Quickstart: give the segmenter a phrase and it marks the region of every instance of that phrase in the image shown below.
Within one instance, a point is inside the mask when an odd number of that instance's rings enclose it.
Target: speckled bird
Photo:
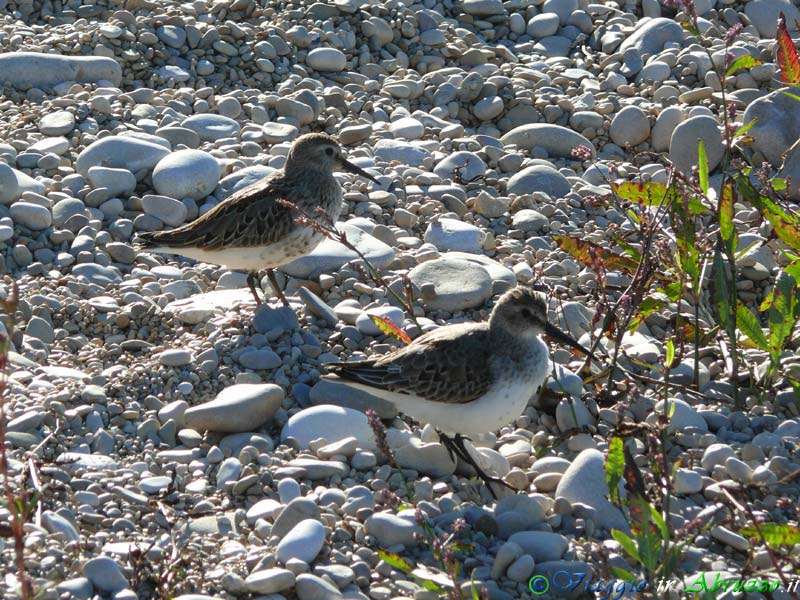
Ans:
[[[247,283],[258,305],[262,303],[256,290],[257,272],[266,269],[271,286],[284,305],[289,305],[275,278],[274,269],[308,254],[323,241],[325,234],[308,225],[296,222],[301,213],[312,215],[320,208],[333,223],[338,219],[342,204],[342,189],[332,173],[337,170],[344,170],[378,183],[374,177],[345,158],[337,141],[326,134],[313,133],[300,136],[292,145],[283,170],[237,192],[194,221],[172,230],[138,234],[137,246],[141,250],[157,253],[178,255],[248,273]],[[295,207],[288,206],[280,201],[286,201]]]
[[[360,389],[394,404],[398,410],[415,419],[432,425],[440,431],[440,437],[450,452],[470,464],[487,484],[500,481],[485,475],[464,447],[464,436],[495,431],[517,419],[549,374],[549,351],[540,336],[544,334],[590,355],[589,350],[548,322],[545,295],[522,285],[506,292],[497,302],[487,322],[448,325],[426,333],[396,352],[368,359],[327,365],[328,371],[348,385]],[[456,433],[451,439],[446,433]]]

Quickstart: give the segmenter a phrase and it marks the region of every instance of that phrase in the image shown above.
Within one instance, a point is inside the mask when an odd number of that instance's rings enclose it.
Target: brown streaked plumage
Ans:
[[[496,303],[488,322],[450,325],[429,332],[396,352],[364,360],[330,364],[327,369],[347,384],[394,403],[400,411],[418,420],[432,424],[439,430],[456,433],[455,439],[439,434],[448,449],[473,466],[481,477],[490,482],[463,446],[463,436],[493,431],[511,422],[521,414],[530,399],[545,380],[549,371],[548,349],[539,336],[545,334],[589,354],[588,350],[547,322],[547,305],[543,295],[521,285],[505,293]]]
[[[256,273],[266,268],[272,287],[284,304],[289,306],[275,280],[273,270],[311,252],[325,238],[323,234],[306,225],[295,223],[299,211],[277,202],[282,199],[295,205],[301,211],[312,215],[319,207],[334,223],[341,211],[342,191],[332,172],[341,169],[377,182],[370,174],[345,159],[337,142],[327,134],[315,133],[301,136],[293,143],[283,170],[234,194],[194,221],[172,230],[139,234],[138,247],[152,252],[179,255],[248,272],[248,283],[257,303],[261,302],[255,289]]]

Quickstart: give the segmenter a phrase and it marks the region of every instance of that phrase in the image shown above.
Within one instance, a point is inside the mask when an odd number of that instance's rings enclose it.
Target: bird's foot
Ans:
[[[519,492],[515,488],[500,478],[490,476],[485,472],[465,446],[464,441],[469,439],[457,433],[453,439],[441,432],[438,432],[441,441],[447,450],[451,459],[455,464],[457,456],[475,470],[477,477],[482,480],[495,500],[499,499],[491,484],[499,484],[511,490],[515,493]]]
[[[277,297],[281,300],[282,304],[286,307],[291,308],[291,306],[284,294],[278,283],[273,269],[267,269],[267,276],[269,280],[271,286]]]

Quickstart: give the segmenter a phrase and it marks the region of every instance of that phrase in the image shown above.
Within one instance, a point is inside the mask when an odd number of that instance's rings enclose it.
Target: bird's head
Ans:
[[[356,165],[346,160],[339,144],[333,137],[320,133],[311,133],[299,137],[293,144],[288,155],[286,165],[286,171],[290,172],[295,170],[312,168],[327,173],[341,170],[361,176],[375,183],[379,183],[374,177]]]
[[[490,328],[499,328],[508,332],[515,336],[530,338],[544,334],[558,341],[577,349],[590,357],[591,353],[574,339],[550,323],[547,318],[547,302],[544,294],[526,286],[518,286],[504,293],[495,305],[489,320]]]

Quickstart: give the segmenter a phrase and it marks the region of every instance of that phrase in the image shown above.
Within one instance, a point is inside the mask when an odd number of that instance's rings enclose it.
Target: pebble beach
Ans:
[[[9,342],[4,408],[8,479],[37,497],[24,526],[25,567],[38,598],[53,600],[250,600],[438,600],[614,597],[580,586],[535,593],[531,579],[566,572],[609,581],[612,566],[636,574],[639,567],[608,532],[631,529],[623,510],[609,499],[605,465],[609,442],[622,418],[643,427],[656,426],[665,401],[661,374],[679,306],[668,302],[622,338],[622,365],[647,377],[623,405],[601,400],[583,370],[584,357],[551,343],[552,373],[543,391],[512,424],[471,440],[485,466],[519,492],[494,500],[465,464],[454,464],[434,429],[405,418],[394,405],[320,377],[325,363],[383,354],[402,346],[370,317],[385,317],[413,338],[447,323],[486,320],[497,295],[519,284],[536,284],[551,294],[551,321],[590,347],[601,287],[618,298],[631,276],[610,267],[602,276],[557,245],[553,236],[568,235],[608,248],[631,226],[625,212],[596,200],[611,193],[610,180],[667,182],[669,165],[690,176],[703,140],[712,189],[719,188],[725,152],[722,115],[727,110],[738,127],[750,122],[748,154],[788,182],[785,194],[796,210],[800,188],[800,102],[782,93],[776,60],[776,22],[782,12],[796,43],[797,0],[693,0],[705,48],[686,27],[686,8],[657,0],[384,0],[167,0],[0,0],[0,267],[2,300],[18,291],[16,314],[0,316],[0,331]],[[800,407],[789,379],[800,371],[795,332],[768,398],[745,392],[740,406],[724,359],[711,339],[670,368],[668,446],[672,472],[668,527],[674,532],[704,525],[681,549],[675,590],[646,597],[678,598],[699,574],[777,579],[770,550],[739,532],[744,523],[725,498],[731,489],[757,518],[798,527]],[[255,304],[243,273],[182,258],[137,251],[135,235],[189,224],[237,191],[284,167],[292,141],[307,132],[325,132],[338,139],[347,157],[381,183],[339,172],[345,199],[337,229],[379,270],[385,286],[368,277],[357,253],[333,239],[279,270],[291,307]],[[755,312],[789,260],[771,226],[753,206],[736,202],[738,299]],[[0,598],[20,598],[13,537],[0,535]],[[717,598],[790,600],[791,590],[718,594]],[[718,74],[733,55],[759,59],[723,81]],[[458,539],[458,574],[445,573],[441,548]],[[767,354],[751,347],[742,354],[756,372],[766,369]],[[627,440],[641,468],[651,463],[640,435]],[[412,315],[395,299],[413,290]],[[8,505],[0,505],[0,524],[11,522]]]

